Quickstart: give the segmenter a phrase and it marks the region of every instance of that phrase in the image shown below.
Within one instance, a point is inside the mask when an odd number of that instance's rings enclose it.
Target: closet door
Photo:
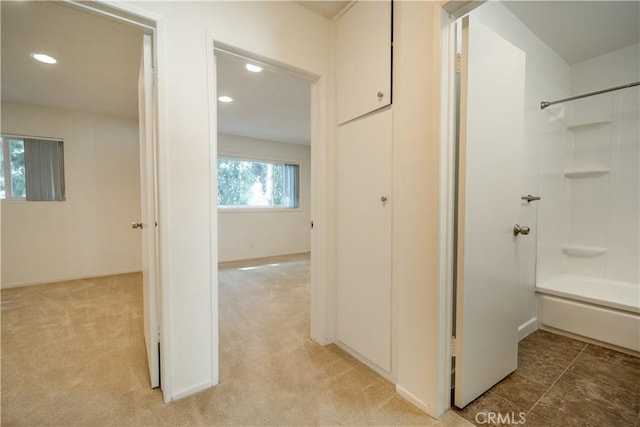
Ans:
[[[336,111],[339,124],[353,119],[391,104],[391,81],[392,3],[388,1],[358,1],[336,22]]]
[[[386,372],[391,371],[391,236],[392,202],[391,195],[392,139],[392,111],[388,110],[339,126],[337,131],[338,177],[337,193],[338,203],[338,339],[341,344],[358,353]]]

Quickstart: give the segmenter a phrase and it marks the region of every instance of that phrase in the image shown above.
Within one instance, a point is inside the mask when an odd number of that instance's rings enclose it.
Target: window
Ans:
[[[64,185],[64,167],[63,142],[59,140],[47,140],[8,136],[0,136],[0,199],[36,201],[63,201],[65,196]]]
[[[218,158],[218,207],[225,208],[299,208],[299,165],[290,163],[228,158]]]

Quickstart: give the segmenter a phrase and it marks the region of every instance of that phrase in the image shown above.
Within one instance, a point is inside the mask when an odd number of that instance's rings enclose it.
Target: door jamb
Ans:
[[[449,0],[441,7],[441,76],[440,87],[442,88],[440,110],[440,219],[439,253],[440,253],[439,291],[440,323],[438,361],[439,359],[437,413],[442,413],[447,409],[452,407],[452,373],[454,352],[453,339],[453,317],[455,313],[454,286],[454,278],[456,266],[455,241],[457,191],[455,184],[458,168],[456,150],[457,130],[455,124],[455,110],[456,106],[455,91],[456,57],[456,21],[484,3],[485,1],[467,1]]]

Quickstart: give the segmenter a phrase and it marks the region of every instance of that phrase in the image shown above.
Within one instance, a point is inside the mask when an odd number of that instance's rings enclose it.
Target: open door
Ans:
[[[144,319],[144,333],[150,376],[151,388],[160,387],[159,344],[159,325],[157,311],[158,306],[157,269],[157,249],[156,240],[157,232],[156,211],[155,136],[153,85],[152,44],[151,36],[143,35],[142,55],[138,85],[139,117],[141,212],[141,221],[133,224],[134,228],[139,228],[142,235],[142,260]]]
[[[514,234],[514,227],[519,220],[521,203],[520,194],[523,141],[525,81],[525,53],[469,16],[463,20],[462,49],[460,60],[460,115],[458,179],[458,201],[455,330],[455,405],[461,409],[517,368],[518,323],[515,301],[519,276],[518,240],[524,236]]]

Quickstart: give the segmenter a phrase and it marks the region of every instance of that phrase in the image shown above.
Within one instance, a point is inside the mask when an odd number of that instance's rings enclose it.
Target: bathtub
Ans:
[[[638,284],[574,275],[560,275],[537,285],[535,290],[539,295],[539,320],[542,328],[585,339],[636,355],[640,354],[640,285]]]

